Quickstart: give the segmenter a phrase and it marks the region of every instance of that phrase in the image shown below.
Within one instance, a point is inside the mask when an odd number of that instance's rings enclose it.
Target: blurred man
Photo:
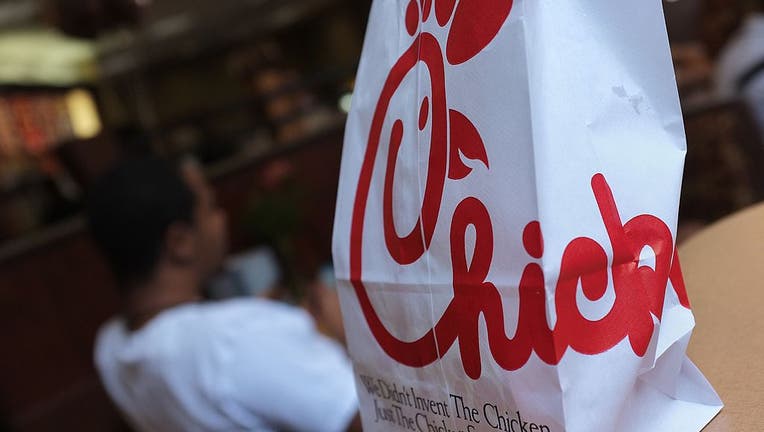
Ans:
[[[313,321],[303,310],[272,301],[254,298],[202,303],[200,294],[203,282],[219,268],[226,251],[226,225],[224,213],[216,206],[214,195],[197,165],[188,162],[177,169],[159,160],[135,160],[121,165],[101,179],[90,196],[89,215],[93,235],[110,263],[123,291],[123,313],[103,326],[96,340],[95,359],[102,381],[112,398],[137,430],[162,432],[183,431],[328,431],[358,430],[357,404],[352,369],[340,345],[318,334]]]

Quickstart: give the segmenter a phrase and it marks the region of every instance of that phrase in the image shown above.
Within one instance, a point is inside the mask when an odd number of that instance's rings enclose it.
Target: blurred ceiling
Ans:
[[[96,52],[92,42],[67,37],[43,24],[44,10],[42,1],[34,0],[0,0],[0,85],[41,85],[64,86],[90,82],[96,77]]]
[[[142,0],[146,3],[145,14],[139,26],[112,32],[99,38],[102,71],[106,75],[114,75],[126,72],[140,66],[169,59],[192,57],[203,51],[208,51],[284,28],[333,4],[340,3],[337,0]]]
[[[97,76],[96,53],[93,45],[90,41],[66,37],[48,29],[29,29],[20,28],[0,32],[0,85],[27,85],[70,86],[94,81]]]
[[[37,0],[0,0],[0,31],[15,27],[27,25],[33,23],[38,19],[40,12],[39,4]]]
[[[112,25],[106,32],[101,31],[97,38],[102,73],[108,76],[125,73],[145,65],[166,60],[194,56],[200,52],[210,50],[286,27],[339,1],[335,0],[0,0],[0,33],[19,29],[48,27],[52,16],[72,15],[75,19],[62,25],[75,35],[81,29],[83,34],[88,34],[99,25],[88,21],[104,11],[109,12],[139,10],[140,18],[135,25],[128,24],[133,20],[126,16],[127,24]],[[57,6],[59,14],[50,14]],[[110,16],[112,20],[121,18]]]

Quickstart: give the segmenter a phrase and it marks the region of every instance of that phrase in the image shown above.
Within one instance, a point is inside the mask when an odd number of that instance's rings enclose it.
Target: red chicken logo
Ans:
[[[467,115],[448,107],[445,77],[445,62],[455,66],[473,59],[496,37],[510,14],[513,0],[410,0],[405,12],[405,27],[414,40],[392,67],[382,88],[372,120],[354,202],[350,236],[350,278],[365,318],[374,337],[384,351],[395,361],[413,367],[423,367],[436,361],[448,352],[457,340],[465,373],[474,380],[481,376],[481,365],[478,328],[481,315],[486,324],[490,352],[498,365],[507,370],[516,370],[525,365],[533,351],[547,364],[558,364],[568,348],[589,356],[605,352],[628,337],[635,355],[645,356],[654,328],[654,318],[661,319],[665,292],[670,279],[682,305],[689,308],[671,232],[664,222],[652,215],[639,215],[623,224],[612,192],[604,176],[596,173],[591,180],[592,192],[614,251],[611,264],[603,247],[592,239],[583,237],[572,240],[564,251],[554,297],[557,320],[551,328],[546,317],[546,281],[541,267],[535,262],[527,264],[519,282],[519,308],[517,330],[512,338],[506,335],[503,308],[499,292],[487,277],[493,261],[494,238],[491,217],[485,205],[476,197],[466,197],[457,205],[451,220],[450,239],[454,297],[434,327],[414,341],[403,341],[392,335],[372,304],[363,281],[363,246],[367,204],[384,125],[389,114],[392,100],[407,75],[423,64],[430,78],[430,94],[419,101],[418,129],[423,132],[430,125],[428,167],[419,217],[411,232],[399,234],[394,224],[393,187],[398,156],[404,134],[404,122],[399,118],[392,122],[384,174],[382,227],[387,251],[397,265],[406,266],[419,261],[429,249],[439,220],[446,181],[457,182],[469,176],[472,170],[462,160],[461,156],[481,162],[490,170],[489,160],[482,137]],[[581,314],[576,302],[576,292],[579,282],[587,299],[594,301],[604,297],[608,284],[608,272],[611,272],[616,299],[611,311],[599,321],[590,321]],[[544,251],[540,223],[533,221],[526,226],[522,236],[524,248],[531,258],[542,258]],[[438,39],[419,25],[432,19],[448,31],[445,53]],[[469,225],[475,229],[475,244],[471,261],[467,259],[465,235]],[[640,254],[647,245],[655,253],[654,267],[640,264]]]

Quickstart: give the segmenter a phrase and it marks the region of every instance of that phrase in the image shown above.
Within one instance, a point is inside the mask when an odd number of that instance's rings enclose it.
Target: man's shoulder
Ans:
[[[312,326],[312,320],[303,309],[283,303],[270,300],[253,298],[236,299],[190,304],[173,308],[165,311],[153,319],[143,328],[134,332],[128,330],[123,319],[115,316],[100,328],[97,340],[98,344],[144,343],[152,340],[170,337],[175,340],[183,340],[187,339],[199,341],[209,338],[216,338],[218,332],[230,329],[237,331],[254,331],[261,330],[271,332],[286,328],[304,328]]]
[[[204,416],[210,418],[220,414],[219,406],[226,404],[239,377],[232,366],[239,362],[246,338],[240,335],[248,331],[241,323],[251,312],[262,309],[261,305],[252,305],[247,302],[222,302],[189,304],[166,310],[137,331],[130,331],[121,317],[114,317],[101,327],[96,341],[95,352],[96,367],[109,394],[124,407],[145,410],[165,407],[181,400],[193,408],[194,412],[188,412],[189,419]],[[157,399],[150,408],[135,399],[135,394],[150,394]]]
[[[315,338],[317,334],[313,321],[306,312],[299,308],[273,301],[256,299],[239,299],[180,306],[164,312],[138,331],[130,332],[121,318],[114,318],[102,326],[97,337],[95,349],[96,364],[103,368],[126,366],[148,368],[161,368],[169,364],[177,365],[182,364],[192,368],[201,364],[217,364],[221,366],[233,358],[250,357],[254,360],[267,356],[269,352],[283,350],[283,345],[290,345]]]
[[[303,309],[280,302],[265,299],[251,298],[243,298],[205,303],[199,306],[197,319],[206,323],[226,327],[232,326],[237,328],[243,326],[250,329],[257,328],[269,329],[270,331],[277,330],[284,326],[290,327],[296,325],[300,326],[309,325],[313,322],[308,314]]]
[[[160,363],[164,360],[173,361],[174,353],[188,351],[189,345],[200,345],[209,339],[209,326],[205,325],[204,319],[200,319],[200,314],[195,305],[184,305],[163,312],[138,330],[130,330],[124,318],[120,316],[113,317],[100,327],[95,342],[95,354],[97,363],[105,365],[111,364],[124,365],[140,365],[145,366],[156,363]]]

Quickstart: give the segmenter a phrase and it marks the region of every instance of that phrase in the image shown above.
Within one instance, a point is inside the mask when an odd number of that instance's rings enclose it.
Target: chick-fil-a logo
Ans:
[[[669,278],[681,304],[689,308],[671,232],[664,222],[652,215],[639,215],[623,223],[612,192],[604,176],[598,173],[591,178],[592,200],[581,205],[597,205],[613,251],[611,264],[603,247],[592,239],[583,237],[572,240],[564,250],[554,296],[556,323],[551,328],[546,317],[545,278],[540,265],[534,262],[527,264],[519,282],[519,306],[517,330],[513,338],[506,335],[503,308],[499,292],[487,278],[493,259],[494,238],[491,218],[485,205],[476,197],[466,197],[456,207],[451,220],[450,239],[454,296],[442,316],[428,332],[415,341],[403,341],[391,334],[371,302],[363,281],[363,233],[372,175],[392,97],[401,86],[405,77],[422,62],[430,75],[431,98],[424,97],[419,108],[418,129],[423,132],[430,123],[430,146],[426,182],[418,221],[410,232],[400,235],[394,225],[393,187],[397,160],[404,133],[404,123],[399,118],[392,123],[384,175],[383,210],[383,230],[387,250],[397,265],[406,266],[419,261],[430,247],[438,220],[446,181],[459,181],[471,174],[471,168],[463,163],[460,156],[480,161],[489,169],[487,153],[480,134],[465,114],[448,108],[443,61],[455,66],[473,58],[496,36],[513,8],[511,0],[410,0],[405,15],[405,26],[414,40],[392,68],[382,89],[372,121],[354,203],[350,239],[350,278],[364,315],[374,337],[385,352],[396,361],[412,367],[422,367],[434,362],[448,351],[458,339],[462,363],[467,376],[477,380],[481,374],[478,328],[481,314],[485,320],[490,351],[496,363],[505,370],[516,370],[526,364],[533,351],[547,364],[558,364],[568,348],[589,356],[605,352],[627,338],[635,354],[641,357],[646,354],[654,328],[653,318],[661,319],[665,292]],[[608,287],[608,271],[612,272],[615,300],[610,313],[596,321],[588,320],[578,308],[576,297],[579,282],[585,296],[592,301],[602,299]],[[540,259],[544,252],[540,223],[532,220],[525,228],[522,237],[525,250],[533,259]],[[427,22],[433,9],[438,26],[449,27],[444,61],[443,49],[434,35],[421,31],[419,23]],[[465,235],[469,226],[474,226],[475,242],[471,262],[467,258]],[[654,266],[640,265],[640,254],[647,245],[654,253]]]

